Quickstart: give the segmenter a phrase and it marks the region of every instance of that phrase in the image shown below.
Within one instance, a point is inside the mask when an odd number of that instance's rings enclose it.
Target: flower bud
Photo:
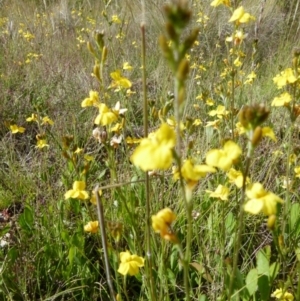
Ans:
[[[104,46],[102,52],[102,63],[104,63],[106,61],[107,57],[108,50],[106,46]]]
[[[270,215],[268,218],[267,222],[267,226],[269,230],[274,230],[275,225],[276,221],[276,215]]]
[[[261,141],[262,135],[262,129],[259,125],[259,127],[256,127],[253,133],[253,134],[251,142],[254,147],[256,147],[259,143]]]
[[[185,81],[188,75],[189,71],[189,63],[185,58],[180,62],[177,72],[177,77],[179,80],[180,81]]]

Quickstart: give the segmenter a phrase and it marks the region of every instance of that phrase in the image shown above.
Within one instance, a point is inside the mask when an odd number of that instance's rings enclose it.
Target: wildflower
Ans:
[[[112,23],[119,24],[121,23],[121,21],[117,15],[112,15],[111,19]]]
[[[37,114],[32,114],[31,117],[26,118],[27,123],[28,122],[37,121],[38,119],[38,118]]]
[[[131,70],[134,68],[127,62],[126,61],[123,65],[123,70]]]
[[[95,205],[97,205],[96,198],[96,192],[94,191],[93,190],[92,195],[90,199],[90,202]],[[102,190],[98,190],[99,197],[100,196],[102,196]]]
[[[197,183],[200,179],[201,178],[205,177],[208,173],[212,172],[216,172],[215,168],[212,167],[207,165],[194,165],[193,161],[190,158],[183,163],[181,170],[181,174],[183,178],[184,178],[188,185],[190,184],[193,185],[193,183]],[[176,179],[180,178],[178,177],[179,175],[175,173],[174,176],[175,180]]]
[[[84,227],[84,231],[87,232],[93,233],[97,233],[99,229],[99,222],[97,221],[91,221],[87,223]]]
[[[53,125],[55,123],[47,116],[46,116],[42,118],[42,125],[45,124]]]
[[[213,149],[209,151],[206,155],[206,164],[210,166],[217,167],[225,171],[229,170],[232,165],[233,165],[235,161],[237,161],[243,151],[240,148],[235,142],[231,141],[228,141],[224,144],[223,149]]]
[[[126,112],[127,112],[128,109],[124,108],[121,108],[120,101],[118,101],[113,109],[113,112],[118,115],[122,115]]]
[[[86,184],[84,181],[75,181],[73,184],[73,189],[69,190],[65,193],[65,199],[73,198],[74,199],[79,199],[84,200],[89,198],[88,192],[86,190],[85,192]]]
[[[276,75],[273,79],[273,81],[277,86],[280,89],[288,84],[292,84],[296,82],[297,80],[296,76],[295,76],[294,72],[291,68],[287,68],[279,74]]]
[[[209,193],[209,196],[212,198],[218,198],[224,201],[227,200],[228,200],[229,190],[227,187],[220,184],[216,189],[215,191],[206,190],[207,193]]]
[[[212,1],[210,5],[214,7],[216,7],[222,4],[227,5],[225,6],[230,6],[230,0],[216,0]]]
[[[20,127],[15,124],[14,125],[10,125],[10,129],[12,133],[12,134],[23,133],[25,132],[25,128],[24,127]]]
[[[208,113],[208,115],[212,116],[216,116],[216,114],[219,119],[220,119],[224,118],[222,117],[228,115],[229,112],[225,109],[225,106],[219,105],[216,110],[213,110]]]
[[[172,162],[173,157],[172,152],[176,142],[176,138],[174,130],[166,124],[162,124],[159,129],[155,132],[150,134],[147,138],[142,139],[139,146],[135,150],[131,157],[131,160],[133,164],[139,167],[144,171],[147,171],[155,169],[161,169],[165,170],[169,168]]]
[[[206,127],[212,127],[216,129],[218,129],[220,122],[220,121],[221,120],[217,119],[213,121],[208,121],[205,126]]]
[[[243,185],[243,176],[242,172],[238,171],[233,168],[231,168],[227,174],[227,176],[229,180],[230,183],[234,183],[238,188],[241,188]],[[250,183],[250,180],[248,176],[245,183]]]
[[[106,141],[107,137],[107,132],[104,130],[102,130],[98,127],[96,127],[92,132],[92,136],[100,143],[104,143]]]
[[[92,91],[92,89],[89,93],[89,97],[84,99],[81,104],[81,107],[95,106],[99,105],[99,93],[96,91]]]
[[[111,146],[116,149],[121,143],[123,139],[123,135],[122,134],[120,135],[115,135],[111,138],[110,143]]]
[[[110,124],[117,120],[118,116],[116,112],[115,112],[104,104],[105,103],[101,103],[99,106],[99,113],[94,122],[96,125],[100,125],[105,126]]]
[[[263,127],[262,130],[262,136],[264,137],[268,137],[272,140],[276,142],[277,140],[274,132],[272,128],[268,127]]]
[[[120,255],[120,262],[121,260],[118,270],[118,272],[123,275],[126,276],[127,274],[131,276],[137,275],[139,272],[139,268],[144,266],[144,258],[140,257],[136,255],[131,255],[129,251],[125,251],[127,252],[121,252]]]
[[[294,168],[294,172],[295,172],[297,178],[300,178],[300,166],[298,166]]]
[[[245,12],[243,6],[238,7],[233,13],[232,17],[230,18],[229,22],[236,22],[237,24],[242,23],[247,23],[251,21],[251,20],[255,20],[255,17],[251,15],[250,14]]]
[[[111,73],[110,75],[113,80],[110,86],[110,87],[114,88],[117,87],[117,90],[115,91],[119,91],[122,88],[128,89],[131,88],[132,84],[127,78],[121,76],[121,72],[120,70],[116,70],[116,71]]]
[[[171,228],[172,221],[173,222],[176,218],[176,216],[173,211],[169,208],[165,208],[161,210],[157,213],[158,214],[152,216],[152,226],[155,232],[160,234],[162,238],[163,238],[170,241],[176,241],[176,237]]]
[[[271,106],[279,107],[282,106],[286,106],[292,101],[292,97],[291,96],[288,92],[285,92],[283,93],[279,96],[274,98],[274,100],[272,102]]]
[[[252,84],[255,78],[256,78],[256,74],[252,71],[247,77],[247,80],[243,83],[246,84]]]
[[[49,147],[49,145],[48,145],[46,140],[44,139],[38,139],[37,141],[36,148],[43,149],[41,148]]]
[[[273,297],[282,301],[292,301],[294,300],[294,296],[290,293],[286,291],[284,293],[282,288],[278,289],[277,289],[272,293],[271,297]]]
[[[235,45],[238,45],[242,43],[243,41],[247,36],[247,34],[244,34],[244,32],[240,30],[238,30],[233,34],[235,35],[226,38],[226,42],[231,42],[233,41]]]
[[[245,204],[244,209],[246,211],[252,214],[257,214],[261,212],[268,216],[273,215],[275,215],[277,210],[277,203],[283,203],[283,200],[274,194],[270,192],[266,191],[260,183],[255,183],[249,186],[246,190],[246,194],[249,199],[249,201]]]

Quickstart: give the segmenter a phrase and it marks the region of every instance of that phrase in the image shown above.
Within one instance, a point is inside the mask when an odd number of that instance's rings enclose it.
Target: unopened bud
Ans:
[[[95,37],[95,39],[99,48],[102,50],[104,46],[104,31],[100,32],[96,32]]]
[[[87,42],[87,47],[90,52],[94,55],[95,55],[95,51],[91,43],[89,42]]]
[[[104,63],[105,62],[107,58],[108,50],[106,46],[104,46],[102,52],[102,63]]]
[[[276,215],[270,215],[268,218],[267,222],[267,226],[269,230],[273,230],[275,226],[276,220]]]
[[[100,69],[99,63],[98,65],[97,62],[94,66],[93,71],[93,73],[100,82],[101,82]]]
[[[261,141],[262,135],[262,129],[259,125],[259,127],[256,127],[253,134],[251,142],[254,147],[256,147],[259,143]]]
[[[189,63],[185,58],[180,62],[177,73],[177,77],[179,80],[180,81],[185,81],[188,75],[189,71]]]

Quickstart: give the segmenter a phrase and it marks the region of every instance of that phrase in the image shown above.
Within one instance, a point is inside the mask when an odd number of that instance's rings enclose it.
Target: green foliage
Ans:
[[[300,112],[300,52],[296,44],[299,39],[299,6],[297,1],[259,2],[259,10],[249,1],[243,1],[244,12],[231,20],[240,1],[211,1],[194,1],[189,8],[184,1],[173,1],[167,6],[161,1],[124,2],[112,1],[21,1],[0,1],[0,108],[0,300],[32,301],[37,300],[221,300],[266,301],[272,298],[300,299],[299,265],[300,257],[299,247],[300,231],[298,123]],[[103,234],[99,234],[99,203],[103,208]],[[145,23],[145,44],[137,28],[141,20]],[[139,165],[132,159],[140,142]],[[120,263],[127,272],[125,276],[120,272]],[[144,126],[145,111],[150,121]],[[105,233],[107,246],[102,245]],[[145,132],[153,132],[147,139]],[[65,197],[70,189],[72,197]],[[141,56],[144,45],[146,53]]]

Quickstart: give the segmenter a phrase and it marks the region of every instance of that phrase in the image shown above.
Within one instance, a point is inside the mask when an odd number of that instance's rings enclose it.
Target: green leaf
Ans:
[[[296,223],[299,219],[300,209],[300,204],[296,203],[294,203],[294,205],[293,203],[291,207],[290,218],[290,223],[291,229],[293,229]]]
[[[260,250],[257,254],[257,271],[259,275],[265,275],[269,276],[269,270],[270,272],[269,265],[269,259],[265,251],[264,250]]]
[[[248,291],[250,296],[251,296],[255,293],[258,288],[258,274],[257,269],[253,269],[251,270],[250,270],[246,277],[246,287]]]
[[[68,259],[71,267],[72,263],[73,264],[74,259],[76,255],[76,250],[78,249],[74,246],[72,246],[69,250],[68,257]]]
[[[264,275],[263,275],[258,278],[258,289],[260,293],[261,297],[260,301],[269,301],[270,292],[270,288],[268,276]]]
[[[19,220],[19,224],[22,230],[27,231],[32,231],[32,229],[34,221],[34,217],[33,212],[30,206],[26,205],[24,209],[24,211],[20,216]]]
[[[269,278],[270,286],[272,286],[273,281],[274,281],[278,274],[280,269],[280,264],[277,262],[275,262],[271,264],[270,269],[270,274],[269,272],[270,277]]]

